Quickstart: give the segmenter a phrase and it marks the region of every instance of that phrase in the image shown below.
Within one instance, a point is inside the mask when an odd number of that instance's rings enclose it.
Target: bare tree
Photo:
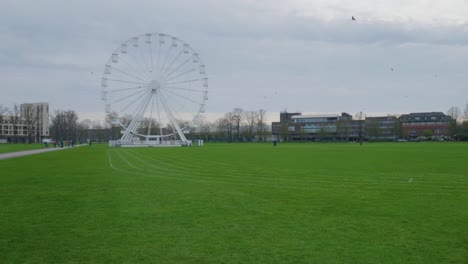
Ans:
[[[461,115],[461,111],[459,107],[453,106],[448,109],[447,113],[451,118],[448,129],[449,131],[450,136],[454,137],[458,134],[459,130],[458,124],[457,122]]]
[[[240,131],[241,123],[243,119],[243,114],[244,110],[240,108],[234,108],[234,109],[231,116],[231,121],[235,124],[236,138],[238,142],[240,139]]]
[[[393,116],[395,117],[395,121],[392,130],[394,137],[394,139],[395,141],[403,137],[403,128],[401,123],[400,116],[399,114],[388,114],[388,116]]]
[[[232,141],[234,132],[236,129],[236,124],[234,121],[238,119],[232,115],[235,115],[231,112],[227,113],[225,113],[224,117],[220,118],[215,121],[215,126],[217,127],[218,131],[223,133],[224,135],[224,139],[227,139],[228,141]]]
[[[104,127],[106,126],[102,124],[101,121],[97,120],[92,122],[92,129],[90,129],[91,133],[91,138],[90,138],[92,141],[101,142],[107,141],[109,138],[109,130]]]
[[[301,141],[307,141],[308,137],[308,133],[309,135],[307,128],[306,128],[303,126],[301,126],[297,132],[297,134],[298,134]]]
[[[449,108],[447,112],[447,116],[448,114],[452,119],[456,121],[461,115],[461,111],[459,107],[453,106]]]
[[[364,120],[365,118],[362,112],[360,112],[356,114],[356,117],[358,121],[358,136],[360,144],[361,145],[362,145],[364,134]]]
[[[464,117],[465,121],[468,121],[468,102],[467,102],[464,109]]]
[[[320,141],[324,141],[327,137],[328,136],[328,132],[326,127],[325,124],[321,123],[320,125],[319,123],[319,128],[317,132],[316,133],[317,137]]]
[[[118,113],[114,111],[109,113],[108,113],[105,118],[104,124],[105,128],[109,128],[113,127],[114,120],[115,121],[118,117]]]
[[[199,126],[199,131],[200,135],[203,140],[208,140],[212,131],[213,124],[207,121],[203,121]]]
[[[255,111],[245,111],[244,114],[244,118],[246,121],[247,135],[250,141],[253,140],[255,133],[255,129],[258,123],[259,114]]]
[[[288,134],[289,136],[289,129],[287,121],[283,121],[282,123],[281,121],[280,127],[278,133],[279,131],[279,138],[283,140],[284,141],[288,141],[289,139]]]
[[[143,118],[138,129],[138,133],[143,135],[152,134],[152,135],[161,133],[160,132],[159,127],[159,125],[154,118]]]
[[[75,139],[76,137],[76,131],[77,127],[78,117],[75,111],[71,110],[69,110],[65,112],[67,125],[67,139]]]
[[[349,121],[347,120],[338,120],[336,124],[336,129],[337,137],[341,139],[343,141],[348,141],[349,131]]]
[[[18,143],[18,137],[21,125],[20,111],[20,107],[16,104],[14,104],[12,109],[10,110],[10,114],[13,127],[13,141],[16,143]]]
[[[78,127],[78,117],[75,111],[71,110],[65,111],[60,110],[56,110],[54,115],[52,118],[51,132],[53,132],[53,137],[57,139],[67,140],[70,139],[76,139],[78,135],[77,131]]]
[[[8,108],[4,107],[2,106],[4,105],[0,105],[0,126],[3,122],[3,115],[8,112]],[[1,126],[0,128],[0,132],[2,130]]]
[[[380,132],[379,123],[375,120],[371,119],[367,119],[366,122],[366,130],[369,140],[379,140],[380,136]]]
[[[266,126],[265,122],[266,112],[264,109],[260,109],[258,112],[257,125],[257,132],[259,135],[261,140],[264,141],[265,141],[266,133]]]
[[[35,110],[33,105],[29,104],[23,104],[22,106],[21,113],[24,124],[26,128],[28,143],[32,143],[32,139],[35,132],[39,133],[38,120],[38,112],[36,111]]]
[[[118,113],[114,111],[112,112],[107,114],[105,120],[105,127],[109,129],[110,131],[111,139],[114,140],[120,137],[120,127],[118,123]]]
[[[77,123],[77,138],[80,142],[84,142],[86,139],[90,139],[91,137],[90,133],[90,129],[92,126],[92,121],[88,119],[85,119]]]

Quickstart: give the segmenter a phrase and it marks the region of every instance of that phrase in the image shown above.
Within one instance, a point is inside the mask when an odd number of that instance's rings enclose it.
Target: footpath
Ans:
[[[19,151],[15,152],[5,153],[0,154],[0,160],[19,157],[30,155],[38,154],[46,152],[62,150],[68,149],[72,149],[73,147],[65,147],[61,148],[59,147],[57,148],[46,148],[33,150]],[[87,144],[84,144],[80,145],[76,145],[75,147],[78,147],[86,145]]]

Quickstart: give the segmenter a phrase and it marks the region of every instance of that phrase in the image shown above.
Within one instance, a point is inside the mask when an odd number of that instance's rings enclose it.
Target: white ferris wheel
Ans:
[[[208,79],[205,71],[205,67],[196,51],[187,43],[176,37],[167,34],[157,33],[149,33],[136,36],[122,43],[112,54],[105,66],[101,82],[102,92],[102,99],[105,103],[105,112],[111,115],[113,124],[122,127],[121,137],[117,144],[122,146],[143,145],[186,145],[190,144],[185,135],[191,125],[196,123],[201,115],[205,110],[205,103],[208,98]]]

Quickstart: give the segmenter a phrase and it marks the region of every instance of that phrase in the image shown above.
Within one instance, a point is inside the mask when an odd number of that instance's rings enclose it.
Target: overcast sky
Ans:
[[[228,112],[237,106],[247,110],[265,109],[272,114],[283,110],[320,113],[331,112],[399,113],[429,111],[447,111],[450,106],[464,107],[468,100],[468,1],[460,0],[368,0],[356,1],[328,0],[293,0],[225,1],[217,0],[125,1],[121,0],[35,1],[3,0],[0,4],[0,104],[9,107],[15,103],[48,101],[51,109],[76,110],[82,118],[100,117],[104,116],[104,106],[100,98],[100,80],[104,66],[110,55],[121,43],[134,36],[150,32],[167,33],[184,39],[198,52],[206,65],[209,79],[209,99],[205,111],[212,113]]]

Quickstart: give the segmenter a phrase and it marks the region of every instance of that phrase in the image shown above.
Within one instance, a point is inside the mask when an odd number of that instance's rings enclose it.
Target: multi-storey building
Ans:
[[[19,142],[23,143],[27,142],[28,130],[27,126],[26,126],[24,121],[20,118],[16,118],[12,116],[8,115],[3,115],[1,119],[0,128],[0,138],[1,142]]]
[[[275,138],[285,140],[310,140],[315,141],[324,140],[357,141],[362,139],[376,141],[393,141],[403,138],[417,138],[424,137],[437,138],[447,136],[451,117],[440,112],[413,113],[402,115],[398,118],[393,116],[368,117],[364,119],[354,119],[348,113],[319,115],[303,115],[300,113],[288,113],[284,112],[280,114],[280,122],[272,122],[272,133]]]
[[[36,127],[36,137],[42,138],[45,137],[49,137],[49,107],[48,103],[41,102],[43,103],[29,103],[21,104],[20,109],[22,119],[27,122],[29,118],[35,120],[32,120],[32,124]]]
[[[0,141],[5,142],[19,142],[23,143],[30,142],[40,142],[42,138],[49,137],[49,110],[48,103],[32,103],[30,104],[21,104],[17,115],[2,115],[0,119]]]
[[[303,115],[300,113],[286,113],[284,112],[280,114],[280,122],[272,122],[272,134],[279,139],[288,140],[311,140],[315,141],[324,140],[357,140],[363,134],[364,126],[365,124],[360,120],[353,120],[351,115],[347,113],[333,114],[309,115]]]
[[[401,131],[397,117],[393,116],[382,116],[380,117],[366,117],[365,121],[366,125],[366,135],[367,139],[374,141],[392,141],[396,140],[400,137]]]
[[[411,138],[415,138],[424,136],[427,137],[443,137],[448,135],[449,124],[451,120],[451,117],[441,112],[425,112],[421,113],[413,113],[401,115],[399,119],[401,124],[404,137]]]

